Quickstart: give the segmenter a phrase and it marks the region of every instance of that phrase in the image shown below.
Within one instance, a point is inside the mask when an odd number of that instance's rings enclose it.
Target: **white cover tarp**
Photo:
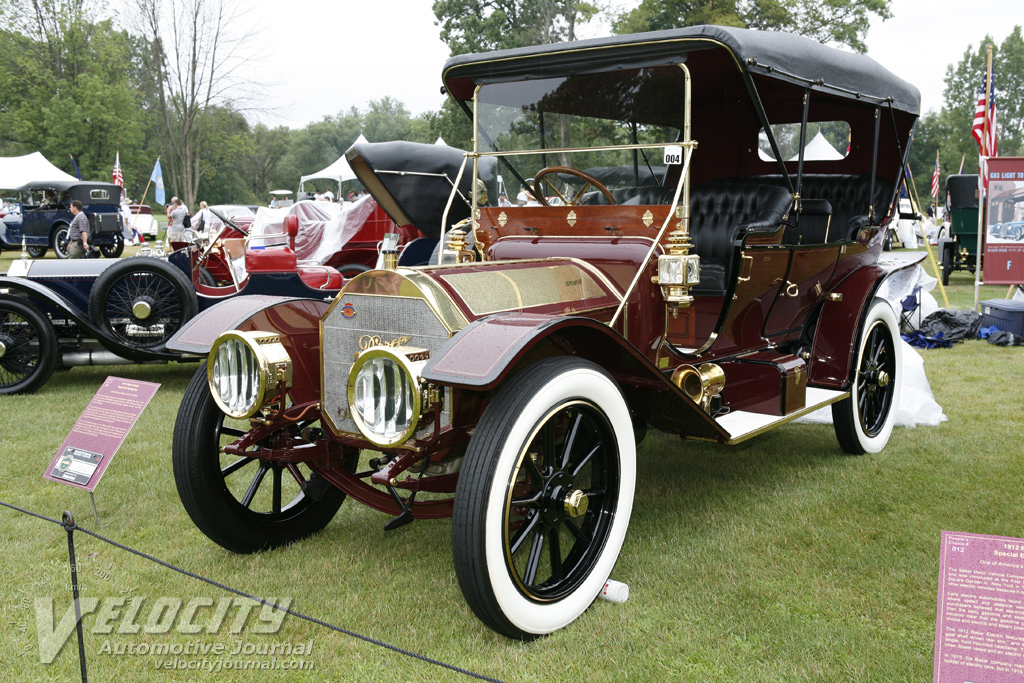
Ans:
[[[284,237],[271,237],[283,233],[284,218],[288,215],[296,215],[299,220],[299,230],[295,240],[296,260],[323,264],[342,249],[363,226],[377,204],[368,195],[343,205],[330,202],[303,201],[282,209],[259,208],[253,225],[250,231],[250,235],[269,235],[265,240],[253,240],[253,244],[267,246],[286,243]]]
[[[12,189],[20,187],[30,182],[61,181],[74,181],[78,179],[61,170],[48,161],[40,152],[35,152],[28,155],[13,157],[0,157],[0,189]]]

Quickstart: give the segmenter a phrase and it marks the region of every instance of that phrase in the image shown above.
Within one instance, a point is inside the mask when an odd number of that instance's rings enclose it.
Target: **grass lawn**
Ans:
[[[386,516],[349,501],[322,534],[286,548],[249,556],[234,555],[209,542],[191,523],[178,500],[170,464],[171,433],[179,402],[195,365],[79,368],[57,375],[38,394],[0,398],[0,499],[54,517],[70,509],[83,527],[95,528],[87,493],[41,479],[44,468],[100,383],[109,374],[159,382],[162,387],[127,439],[96,491],[102,534],[258,596],[291,596],[293,608],[349,629],[506,681],[860,681],[929,681],[932,672],[940,530],[1024,537],[1024,518],[1020,509],[1023,351],[974,341],[924,353],[926,372],[949,421],[937,427],[897,428],[883,453],[859,457],[842,455],[830,426],[789,425],[735,447],[719,447],[652,432],[641,446],[633,522],[613,577],[630,585],[630,600],[620,605],[599,601],[572,626],[533,643],[510,642],[486,629],[466,607],[453,574],[449,520],[421,521],[385,534]],[[170,647],[195,643],[262,647],[313,642],[312,654],[296,658],[312,663],[313,671],[269,671],[265,680],[433,681],[470,679],[287,616],[276,634],[254,633],[255,618],[235,633],[161,633],[158,600],[204,598],[213,604],[229,595],[78,533],[77,550],[84,597],[142,597],[138,633],[121,633],[96,632],[96,614],[85,618],[89,672],[91,680],[193,680],[196,672],[159,670],[156,665],[174,657],[110,652],[128,644]],[[34,599],[52,597],[58,622],[69,605],[66,533],[52,525],[0,508],[3,556],[0,667],[8,680],[79,680],[74,636],[50,665],[40,665]],[[966,309],[973,304],[973,277],[955,272],[949,290],[953,304]],[[222,671],[225,680],[254,680],[251,671]],[[984,290],[981,299],[1005,296],[1005,286]],[[206,606],[193,622],[204,625],[214,608]],[[17,252],[0,255],[1,270]],[[182,660],[218,659],[184,654]]]

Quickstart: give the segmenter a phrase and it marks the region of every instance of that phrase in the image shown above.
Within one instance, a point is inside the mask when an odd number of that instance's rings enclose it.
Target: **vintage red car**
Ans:
[[[530,639],[564,627],[586,610],[605,584],[620,552],[633,508],[638,442],[648,427],[703,441],[735,444],[824,406],[831,406],[840,447],[850,453],[878,452],[890,438],[902,375],[897,319],[890,305],[874,294],[896,268],[878,260],[920,106],[918,91],[868,58],[787,34],[704,26],[454,57],[442,71],[446,90],[473,120],[475,144],[463,171],[474,179],[474,214],[449,234],[437,266],[377,269],[354,277],[332,301],[254,301],[232,330],[216,334],[215,308],[171,343],[178,350],[209,355],[184,396],[175,431],[173,461],[178,490],[187,512],[206,536],[238,553],[289,543],[327,525],[346,495],[392,516],[384,528],[451,515],[455,571],[467,602],[485,625],[512,638]],[[354,169],[397,223],[404,223],[395,178],[368,173],[358,144],[348,154]],[[826,160],[803,153],[819,131],[836,153]],[[488,164],[495,159],[511,202],[500,203]]]

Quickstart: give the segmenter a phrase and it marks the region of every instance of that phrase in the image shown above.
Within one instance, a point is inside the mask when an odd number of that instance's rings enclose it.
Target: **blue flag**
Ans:
[[[154,167],[150,180],[155,186],[155,199],[158,204],[163,205],[166,199],[163,177],[159,158],[158,158]]]

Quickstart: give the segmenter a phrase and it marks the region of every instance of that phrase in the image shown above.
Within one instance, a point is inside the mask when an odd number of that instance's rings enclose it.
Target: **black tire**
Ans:
[[[953,253],[954,245],[948,243],[943,249],[941,260],[941,277],[943,286],[948,286],[949,282],[949,278],[953,267]]]
[[[69,258],[69,226],[61,224],[54,229],[51,245],[56,255],[60,259],[65,259]]]
[[[356,263],[342,265],[336,268],[341,274],[345,280],[351,279],[361,273],[371,270],[368,266]]]
[[[122,235],[119,233],[114,235],[114,245],[102,245],[98,247],[103,256],[107,258],[116,258],[120,257],[124,250],[124,240]]]
[[[35,258],[43,258],[48,250],[48,247],[44,246],[27,246],[26,250],[30,257]]]
[[[286,544],[319,531],[332,519],[345,498],[343,492],[300,465],[279,465],[255,458],[240,458],[220,452],[221,447],[241,437],[250,426],[248,421],[232,420],[219,409],[210,393],[207,381],[207,364],[204,360],[184,393],[175,424],[172,447],[172,461],[176,486],[185,510],[199,529],[213,541],[232,552],[249,553]],[[298,435],[320,421],[306,419],[287,427],[296,443],[308,443]],[[359,451],[353,450],[343,464],[354,472]],[[270,437],[282,437],[280,431]],[[261,449],[258,444],[250,452]]]
[[[46,383],[52,374],[57,363],[58,342],[52,325],[47,316],[29,302],[9,297],[0,297],[0,395],[33,393]]]
[[[855,369],[851,382],[851,397],[832,405],[834,429],[840,445],[845,452],[856,455],[879,452],[887,443],[892,431],[898,406],[902,376],[902,353],[898,322],[891,306],[885,300],[875,299],[862,326],[858,343]]]
[[[124,259],[103,271],[91,289],[89,306],[91,319],[106,335],[128,346],[153,351],[163,351],[169,338],[196,314],[198,305],[195,290],[190,280],[177,268],[162,260],[144,256]]]
[[[885,236],[883,242],[883,251],[891,251],[893,247],[892,233],[892,229],[888,227],[885,228]]]
[[[207,268],[203,266],[199,266],[199,274],[200,282],[204,285],[212,287],[217,287],[217,281]]]
[[[636,457],[633,422],[617,384],[604,370],[590,362],[569,356],[538,361],[507,382],[486,408],[467,449],[457,487],[453,513],[452,542],[455,568],[461,590],[472,611],[489,627],[510,638],[532,639],[564,627],[585,611],[601,591],[615,563],[628,526],[634,494]],[[588,504],[573,506],[570,502],[581,498]]]

